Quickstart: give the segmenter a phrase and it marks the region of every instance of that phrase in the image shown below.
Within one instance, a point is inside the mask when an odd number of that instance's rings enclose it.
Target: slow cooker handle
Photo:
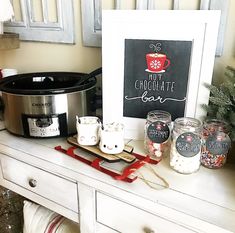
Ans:
[[[102,74],[102,67],[101,67],[97,69],[88,74],[84,75],[81,79],[81,80],[76,83],[77,86],[83,84],[91,78],[97,75]]]

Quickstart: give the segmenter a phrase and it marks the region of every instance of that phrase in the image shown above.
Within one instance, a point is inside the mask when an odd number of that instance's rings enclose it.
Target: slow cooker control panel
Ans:
[[[34,137],[51,137],[62,136],[66,134],[67,132],[65,123],[66,121],[65,114],[42,115],[29,115],[23,114],[22,118],[24,129],[25,136]]]
[[[43,118],[39,119],[29,118],[28,119],[29,130],[30,136],[38,137],[42,137],[47,136],[47,137],[58,136],[60,135],[59,127],[59,123],[58,118]]]

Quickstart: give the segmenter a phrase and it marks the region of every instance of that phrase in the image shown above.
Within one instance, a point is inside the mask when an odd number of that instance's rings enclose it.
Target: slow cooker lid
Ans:
[[[92,75],[86,79],[83,83],[83,79],[89,75],[84,73],[66,72],[43,72],[41,73],[33,73],[21,74],[8,77],[4,79],[0,85],[1,92],[2,91],[17,94],[31,94],[35,95],[50,94],[55,94],[68,93],[77,91],[81,91],[93,87],[96,83],[96,77]]]

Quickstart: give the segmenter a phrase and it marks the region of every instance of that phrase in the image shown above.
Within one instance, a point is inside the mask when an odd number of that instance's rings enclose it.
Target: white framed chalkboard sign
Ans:
[[[201,108],[201,104],[208,104],[209,92],[205,87],[203,83],[211,83],[220,15],[220,11],[188,11],[184,10],[172,11],[156,11],[108,10],[102,11],[102,61],[103,73],[102,77],[103,97],[103,119],[104,123],[109,123],[114,121],[118,121],[123,123],[125,127],[125,138],[134,139],[143,139],[144,133],[144,126],[147,113],[152,110],[164,110],[170,112],[173,119],[184,116],[200,118],[205,114]]]

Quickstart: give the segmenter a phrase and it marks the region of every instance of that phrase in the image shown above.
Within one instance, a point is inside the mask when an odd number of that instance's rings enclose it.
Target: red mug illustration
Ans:
[[[148,70],[152,72],[160,72],[166,69],[170,64],[170,60],[168,59],[167,58],[165,54],[155,53],[148,53],[150,54],[146,54],[146,58],[147,66]]]

